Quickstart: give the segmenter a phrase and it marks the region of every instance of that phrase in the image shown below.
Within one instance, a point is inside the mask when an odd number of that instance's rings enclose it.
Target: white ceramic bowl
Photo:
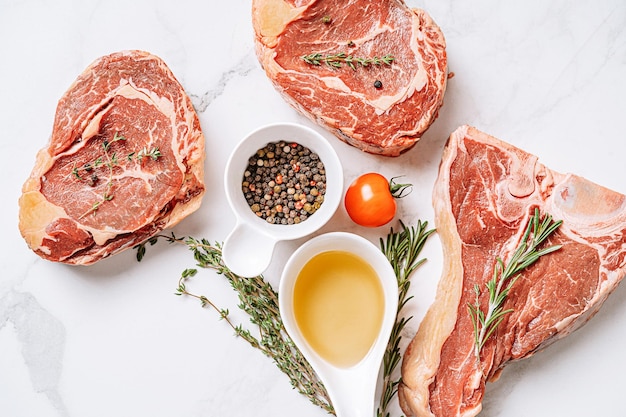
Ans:
[[[355,234],[344,232],[330,232],[318,236],[301,245],[288,260],[282,274],[278,292],[280,313],[287,332],[316,372],[326,387],[338,417],[373,417],[374,413],[376,387],[381,364],[397,314],[398,298],[397,280],[392,267],[380,249],[364,238]],[[376,272],[383,288],[384,297],[384,315],[379,334],[366,356],[355,365],[347,368],[335,366],[322,358],[311,348],[301,334],[295,319],[293,301],[295,282],[300,271],[311,258],[320,253],[333,250],[349,252],[358,256],[371,265]]]
[[[278,241],[297,239],[308,235],[318,230],[333,216],[341,200],[343,192],[343,171],[339,158],[330,143],[321,135],[308,127],[291,123],[278,123],[264,126],[250,133],[234,149],[226,165],[224,183],[227,199],[236,217],[236,225],[224,242],[223,253],[223,260],[230,270],[243,277],[250,277],[259,275],[269,266],[275,246]],[[249,158],[266,145],[281,140],[298,143],[317,153],[324,164],[326,173],[326,189],[324,200],[319,209],[301,223],[290,225],[271,224],[256,216],[249,206],[242,191],[242,182],[244,173],[247,168]]]

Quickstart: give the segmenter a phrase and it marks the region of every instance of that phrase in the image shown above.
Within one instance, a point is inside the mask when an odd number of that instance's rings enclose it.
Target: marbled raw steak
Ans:
[[[537,157],[468,126],[462,126],[452,134],[445,149],[433,195],[437,229],[443,245],[444,267],[435,300],[406,351],[402,366],[402,382],[399,391],[401,405],[407,416],[466,417],[480,413],[486,382],[495,380],[507,363],[528,357],[584,325],[597,311],[626,274],[626,197],[575,175],[558,173],[539,163]],[[511,309],[481,350],[479,361],[474,348],[474,329],[467,306],[476,301],[475,284],[482,288],[492,278],[497,256],[506,261],[518,245],[534,208],[564,222],[546,244],[561,244],[560,249],[542,257],[521,275],[508,294],[503,309]],[[488,291],[481,291],[480,303],[484,312],[487,305]]]
[[[165,63],[157,57],[142,51],[124,51],[99,58],[78,77],[58,103],[51,137],[47,146],[38,153],[32,173],[24,185],[20,201],[19,228],[30,248],[44,259],[71,264],[90,264],[141,242],[165,228],[172,226],[199,207],[204,191],[204,139],[197,116],[187,95]]]
[[[258,59],[274,86],[289,103],[303,114],[330,131],[340,139],[367,152],[390,156],[396,156],[411,148],[434,121],[442,104],[448,76],[444,36],[438,26],[424,10],[408,8],[402,0],[352,0],[339,2],[332,0],[253,0],[253,21]],[[370,59],[390,55],[395,59],[391,64],[361,66],[357,63],[353,69],[344,62],[339,69],[325,64],[311,65],[301,58],[309,54],[332,55],[342,54],[356,58]]]

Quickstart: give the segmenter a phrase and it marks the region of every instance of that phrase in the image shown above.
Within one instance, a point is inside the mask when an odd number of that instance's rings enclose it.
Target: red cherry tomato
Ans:
[[[356,178],[348,188],[345,195],[344,202],[347,213],[354,222],[360,225],[368,227],[378,227],[389,223],[394,217],[397,209],[397,205],[395,199],[403,196],[403,191],[410,187],[410,184],[395,184],[393,177],[390,182],[382,175],[374,172],[364,174]]]

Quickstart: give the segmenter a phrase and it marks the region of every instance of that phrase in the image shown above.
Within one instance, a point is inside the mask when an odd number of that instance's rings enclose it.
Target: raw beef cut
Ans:
[[[157,57],[142,51],[124,51],[102,57],[90,65],[74,82],[58,103],[51,137],[48,145],[37,154],[36,163],[24,186],[20,201],[19,228],[30,248],[45,259],[71,264],[90,264],[141,242],[165,228],[172,226],[199,207],[204,191],[204,139],[197,116],[187,95],[165,63]]]
[[[575,175],[558,173],[539,163],[537,157],[470,127],[462,126],[452,134],[445,149],[433,195],[437,228],[444,250],[444,267],[435,300],[406,351],[402,366],[402,384],[399,389],[400,403],[407,416],[474,416],[480,412],[486,382],[496,380],[506,363],[528,357],[584,325],[598,310],[626,273],[626,197]],[[503,309],[511,309],[481,350],[479,362],[474,347],[474,331],[467,305],[476,301],[475,284],[482,288],[492,277],[497,256],[505,261],[516,248],[528,222],[529,216],[536,209],[564,222],[545,244],[562,245],[560,249],[542,257],[520,275],[507,297]],[[487,307],[488,291],[482,291],[480,297],[483,312]]]
[[[258,59],[274,86],[289,103],[303,114],[330,131],[340,139],[367,152],[390,156],[396,156],[412,147],[434,121],[442,104],[448,76],[444,36],[440,29],[424,10],[408,8],[402,0],[382,0],[378,1],[354,0],[339,2],[332,0],[253,0],[253,21]],[[321,57],[341,55],[345,57],[368,59],[390,55],[394,58],[390,64],[360,66],[357,62],[353,69],[345,62],[339,61],[340,68],[325,64],[323,59],[318,66],[306,62],[301,57],[319,53]]]

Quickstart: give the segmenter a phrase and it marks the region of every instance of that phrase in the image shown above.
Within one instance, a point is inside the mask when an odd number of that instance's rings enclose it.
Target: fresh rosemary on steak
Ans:
[[[476,297],[474,304],[468,303],[468,309],[474,329],[474,340],[476,357],[480,360],[480,352],[486,342],[495,331],[506,315],[512,312],[512,309],[503,310],[503,306],[509,292],[519,277],[521,272],[532,265],[542,256],[560,249],[562,245],[553,245],[539,250],[539,246],[551,235],[555,232],[563,221],[554,221],[550,215],[545,215],[541,220],[539,211],[537,207],[534,214],[530,219],[525,232],[518,246],[506,264],[500,257],[497,257],[492,279],[485,284],[489,294],[488,306],[486,312],[481,309],[480,300],[481,290],[479,285],[475,284],[474,289]]]
[[[401,312],[405,305],[413,297],[408,295],[411,274],[422,264],[427,260],[424,258],[418,259],[428,237],[436,230],[434,229],[427,230],[428,222],[422,222],[418,220],[417,225],[409,228],[401,222],[401,231],[395,232],[391,229],[386,239],[380,238],[380,247],[392,266],[397,280],[399,293],[396,321],[393,326],[389,342],[383,358],[383,377],[381,397],[376,417],[389,417],[388,407],[397,392],[400,381],[399,377],[394,377],[394,373],[401,360],[400,342],[402,338],[401,333],[412,317],[402,317]]]
[[[322,65],[324,63],[333,68],[341,68],[344,63],[355,71],[357,66],[366,67],[372,65],[376,66],[391,65],[395,59],[392,55],[387,55],[380,57],[375,56],[368,58],[358,57],[342,52],[334,54],[329,54],[325,55],[320,53],[314,53],[301,56],[302,60],[311,65],[318,66]]]
[[[128,140],[118,132],[115,132],[114,136],[111,141],[105,140],[102,143],[103,156],[99,157],[93,161],[85,163],[82,167],[73,167],[72,174],[75,178],[88,184],[92,187],[96,186],[100,179],[97,172],[98,168],[106,168],[107,180],[104,191],[98,200],[93,203],[90,209],[80,216],[81,218],[90,213],[95,213],[102,203],[113,199],[111,192],[113,185],[113,171],[114,167],[119,165],[120,161],[116,152],[110,153],[111,145],[116,142]],[[149,149],[145,147],[138,152],[132,152],[126,155],[125,159],[128,161],[135,161],[139,162],[146,157],[156,160],[162,155],[158,147],[153,147]]]
[[[200,301],[202,307],[210,307],[232,328],[236,335],[241,337],[252,347],[258,349],[273,360],[278,368],[290,379],[292,386],[313,403],[333,415],[334,411],[327,392],[322,383],[285,331],[278,307],[278,295],[263,276],[248,278],[239,277],[227,268],[222,259],[221,244],[212,244],[205,239],[182,238],[171,235],[157,235],[135,247],[138,262],[144,258],[147,246],[156,244],[159,239],[172,243],[184,245],[191,251],[198,267],[210,269],[225,277],[236,292],[240,302],[238,307],[247,313],[259,336],[255,337],[250,330],[232,322],[229,317],[229,310],[221,308],[207,297],[193,293],[188,289],[187,281],[199,272],[196,268],[185,269],[181,274],[175,294],[193,297]],[[416,227],[407,227],[401,221],[401,230],[395,233],[392,228],[385,241],[380,239],[381,249],[393,267],[399,285],[399,296],[398,313],[411,298],[408,294],[410,284],[409,277],[426,259],[417,260],[427,238],[435,230],[427,230],[427,222],[418,222]],[[397,390],[399,379],[395,379],[393,374],[401,359],[400,349],[401,333],[410,318],[398,316],[394,325],[388,346],[383,358],[383,389],[376,417],[389,417],[387,409]]]

